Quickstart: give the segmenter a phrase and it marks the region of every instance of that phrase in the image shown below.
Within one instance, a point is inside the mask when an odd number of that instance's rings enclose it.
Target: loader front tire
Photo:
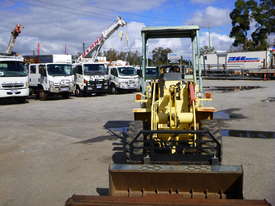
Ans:
[[[134,161],[141,162],[143,161],[144,153],[144,137],[142,133],[136,140],[135,138],[142,129],[143,131],[143,122],[141,121],[134,121],[129,123],[128,131],[127,131],[125,143],[126,159],[129,161]]]
[[[219,143],[221,147],[221,152],[219,156],[217,156],[218,151],[214,151],[209,149],[204,150],[207,152],[205,153],[211,153],[215,154],[220,161],[220,162],[222,161],[223,149],[222,135],[221,135],[217,120],[205,120],[201,121],[201,129],[204,130],[208,130],[215,138]],[[205,140],[210,141],[202,145],[204,147],[212,147],[216,145],[217,144],[213,141],[211,142],[212,139],[211,138],[207,136],[202,136],[203,140]]]

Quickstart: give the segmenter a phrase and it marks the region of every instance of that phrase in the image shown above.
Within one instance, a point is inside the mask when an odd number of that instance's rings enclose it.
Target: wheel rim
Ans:
[[[75,91],[75,95],[78,96],[79,96],[80,92],[78,87]]]
[[[45,94],[43,90],[41,90],[40,93],[40,98],[44,98],[45,96]]]
[[[115,86],[112,86],[112,93],[115,94],[116,93],[116,89]]]

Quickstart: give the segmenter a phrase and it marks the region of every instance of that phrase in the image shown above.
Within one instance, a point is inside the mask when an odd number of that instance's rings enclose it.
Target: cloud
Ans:
[[[229,49],[233,42],[233,39],[228,36],[229,35],[220,34],[215,32],[211,32],[210,35],[210,45],[212,46],[218,51],[226,51]],[[209,45],[209,33],[207,32],[202,32],[200,36],[200,45],[201,47]]]
[[[18,6],[10,5],[9,10],[4,9],[0,4],[0,10],[3,18],[0,22],[0,52],[5,50],[7,46],[11,31],[17,23],[23,24],[25,28],[17,39],[15,51],[22,54],[31,54],[36,48],[38,40],[41,45],[41,54],[64,53],[65,43],[67,46],[67,51],[72,54],[82,51],[82,43],[85,42],[86,46],[94,41],[113,21],[118,11],[131,11],[132,7],[138,10],[149,9],[159,5],[165,1],[163,0],[146,1],[144,0],[137,1],[133,0],[126,1],[122,0],[109,0],[103,1],[95,0],[92,5],[89,0],[68,0],[52,1],[38,0],[34,1],[30,0],[23,0],[19,2],[25,2],[25,5],[19,9]],[[102,49],[106,50],[112,48],[122,51],[134,50],[141,51],[141,30],[146,24],[136,21],[132,21],[127,23],[127,27],[121,28],[118,30],[123,31],[124,37],[121,42],[117,32],[112,35],[105,43]],[[152,44],[149,49],[151,51],[155,48],[160,46],[165,48],[169,48],[185,57],[191,56],[191,47],[190,40],[168,39],[156,39],[151,42]],[[219,50],[228,49],[233,41],[228,36],[212,32],[211,34],[213,45]],[[201,45],[207,45],[208,38],[207,31],[201,34]],[[208,17],[215,18],[208,14],[210,9],[214,10],[214,13],[219,14],[214,7],[208,7],[204,12]],[[126,34],[128,37],[128,43],[126,40]]]
[[[192,3],[197,3],[208,4],[213,2],[217,0],[191,0]]]
[[[117,49],[121,51],[136,50],[140,52],[142,44],[141,43],[141,30],[145,25],[139,22],[130,22],[125,28],[121,29],[123,32],[127,32],[130,37],[128,43],[128,48],[125,39],[121,41],[118,39],[118,35],[114,35],[104,44],[103,49],[108,49],[113,48]],[[149,56],[153,55],[152,54],[152,50],[157,47],[170,48],[174,52],[181,55],[185,58],[191,58],[192,53],[191,40],[187,39],[172,38],[170,39],[150,39],[148,42],[149,48]],[[229,49],[233,41],[234,40],[227,35],[214,32],[210,32],[211,42],[211,46],[214,46],[216,50],[220,51],[224,51]],[[209,34],[208,32],[200,32],[200,47],[208,46]]]
[[[2,18],[0,22],[0,52],[5,50],[9,39],[11,30],[19,23],[24,25],[24,29],[18,38],[16,44],[15,49],[18,53],[27,54],[32,54],[33,49],[35,48],[38,40],[41,44],[41,54],[52,53],[63,53],[66,43],[68,52],[74,54],[82,50],[82,42],[85,42],[87,46],[95,40],[114,20],[117,15],[121,12],[133,12],[147,10],[162,4],[165,0],[154,0],[150,1],[144,0],[130,0],[126,1],[122,0],[96,0],[92,1],[86,0],[61,0],[57,1],[51,0],[14,0],[15,4],[8,4],[9,1],[5,0],[6,4],[0,4],[0,10]],[[140,36],[140,29],[144,24],[136,22],[128,22],[128,31],[130,46],[135,47],[140,43],[136,36]],[[115,49],[120,48],[118,35],[115,32],[112,36],[113,42]]]
[[[107,7],[108,8],[112,10],[114,10],[126,12],[133,12],[149,10],[158,6],[167,0],[127,0],[128,1],[122,0],[103,0],[105,1],[99,0],[95,0],[94,2],[97,6],[101,6],[105,8]]]
[[[204,10],[196,11],[190,20],[187,21],[187,24],[200,25],[198,26],[205,27],[210,27],[221,26],[230,23],[230,20],[229,15],[230,11],[227,9],[218,8],[210,6],[209,6]]]
[[[112,37],[106,41],[104,45],[103,44],[103,49],[107,50],[111,48],[117,49],[117,50],[121,51],[136,50],[141,51],[142,40],[141,39],[141,30],[144,26],[145,28],[145,24],[140,22],[129,22],[126,26],[120,29],[123,35],[121,41],[117,34],[112,35]]]

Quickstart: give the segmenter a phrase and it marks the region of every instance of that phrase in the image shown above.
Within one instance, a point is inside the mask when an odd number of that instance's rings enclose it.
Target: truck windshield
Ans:
[[[157,73],[157,68],[153,67],[155,68],[148,68],[147,66],[146,70],[146,74],[149,75],[156,75]]]
[[[132,67],[119,67],[118,70],[120,75],[125,76],[133,76],[137,75],[136,69]]]
[[[73,65],[67,64],[48,64],[47,67],[48,74],[51,76],[69,76],[73,75],[72,66]]]
[[[21,77],[26,76],[28,75],[27,68],[24,64],[23,62],[15,61],[1,61],[0,64],[0,77]]]
[[[84,64],[84,75],[90,75],[103,74],[107,74],[107,69],[104,64]]]

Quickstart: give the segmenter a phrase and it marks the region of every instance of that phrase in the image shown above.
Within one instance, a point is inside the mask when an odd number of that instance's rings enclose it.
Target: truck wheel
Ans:
[[[208,149],[203,149],[203,153],[208,154],[214,154],[219,160],[221,163],[222,159],[223,149],[222,136],[220,133],[220,128],[219,128],[217,120],[205,120],[201,121],[201,129],[204,130],[209,130],[209,131],[216,139],[219,143],[221,147],[221,151],[220,155],[218,155],[218,151],[212,148],[216,146],[216,143],[208,136],[203,136],[201,140],[206,141],[206,143],[201,144],[202,149],[203,148],[207,148]],[[213,149],[210,149],[211,148]]]
[[[70,93],[63,93],[62,96],[65,100],[66,99],[70,98]]]
[[[26,98],[24,97],[20,97],[22,98],[18,98],[17,102],[18,100],[18,103],[26,103]]]
[[[79,87],[77,86],[74,93],[76,94],[74,95],[78,97],[81,96],[81,91]]]
[[[143,161],[144,153],[144,137],[142,133],[136,140],[134,140],[137,134],[142,130],[143,130],[143,122],[141,121],[134,121],[129,123],[128,131],[127,132],[126,139],[125,143],[126,143],[125,147],[126,159],[129,161],[136,161],[141,162]]]
[[[117,90],[116,86],[113,84],[112,83],[110,90],[111,88],[111,94],[117,94],[118,93]]]
[[[43,90],[45,89],[40,89],[39,93],[39,97],[41,101],[47,100],[48,94]]]

